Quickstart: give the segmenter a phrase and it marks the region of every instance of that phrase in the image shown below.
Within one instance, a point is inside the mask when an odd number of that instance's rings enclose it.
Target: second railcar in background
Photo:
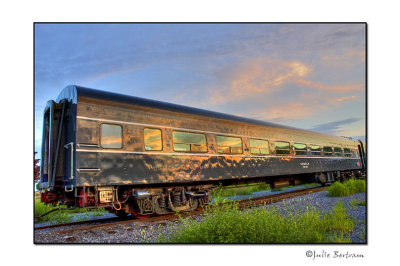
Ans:
[[[56,101],[49,101],[44,112],[41,176],[42,201],[48,203],[60,202],[71,206],[92,207],[103,206],[119,214],[158,214],[193,209],[210,201],[210,190],[220,183],[224,185],[259,180],[273,184],[283,183],[292,184],[305,181],[332,182],[351,174],[358,174],[365,169],[365,155],[363,145],[357,141],[251,119],[162,102],[75,86],[68,86],[60,94]]]

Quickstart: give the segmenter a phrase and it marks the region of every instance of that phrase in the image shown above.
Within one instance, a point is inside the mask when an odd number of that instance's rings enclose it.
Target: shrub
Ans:
[[[364,180],[355,179],[351,179],[343,183],[337,182],[333,183],[329,188],[328,193],[329,191],[329,196],[334,197],[338,197],[345,196],[356,193],[365,192],[366,189],[366,185]]]
[[[339,182],[335,182],[330,186],[328,190],[329,194],[329,196],[333,197],[337,197],[344,196],[348,195],[348,188],[343,184]]]

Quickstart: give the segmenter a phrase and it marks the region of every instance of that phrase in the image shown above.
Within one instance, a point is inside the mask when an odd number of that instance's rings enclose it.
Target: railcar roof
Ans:
[[[329,137],[338,138],[338,137],[297,128],[273,123],[259,120],[246,118],[202,109],[196,108],[175,104],[154,100],[137,97],[110,92],[87,88],[75,85],[70,85],[63,89],[57,98],[57,103],[64,99],[71,101],[76,104],[78,101],[78,97],[85,97],[122,103],[142,106],[161,109],[171,111],[191,114],[208,117],[241,122],[259,125],[286,129],[312,133]]]

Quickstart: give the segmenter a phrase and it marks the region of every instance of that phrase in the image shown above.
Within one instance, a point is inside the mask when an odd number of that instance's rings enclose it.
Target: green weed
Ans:
[[[223,202],[225,197],[243,195],[249,195],[255,192],[262,191],[280,191],[285,189],[294,187],[303,186],[304,188],[308,188],[320,185],[316,183],[315,183],[296,185],[298,186],[289,186],[280,188],[272,189],[271,188],[269,184],[265,183],[256,183],[258,184],[244,185],[239,187],[229,186],[223,187],[221,186],[216,189],[212,192],[212,196],[214,200],[215,203],[218,203]]]
[[[271,188],[269,184],[263,183],[259,183],[255,185],[246,185],[238,187],[230,186],[223,187],[221,186],[217,188],[217,189],[213,191],[213,197],[224,197],[242,195],[249,195],[253,193],[254,192],[260,191],[271,190]]]
[[[72,222],[74,219],[74,214],[79,213],[85,213],[85,215],[82,215],[78,218],[74,220],[79,221],[89,220],[91,216],[101,216],[107,213],[104,208],[100,208],[91,210],[84,208],[74,208],[76,209],[64,210],[58,210],[40,218],[36,218],[34,222],[39,223],[49,222],[52,224],[56,224]],[[57,204],[56,206],[45,204],[39,201],[41,199],[35,199],[34,213],[35,217],[45,214],[45,213],[54,209],[59,209],[61,208],[64,209],[68,207],[60,205]]]
[[[365,181],[363,180],[355,179],[351,179],[343,183],[337,182],[336,182],[331,185],[328,190],[329,194],[329,196],[334,197],[338,197],[345,196],[356,193],[365,192],[366,186]]]
[[[366,201],[364,200],[359,200],[356,204],[359,206],[366,206]]]
[[[360,200],[352,199],[350,202],[350,206],[352,209],[356,209],[358,205],[359,206],[366,206],[366,201],[364,200]]]
[[[245,211],[240,211],[236,203],[210,207],[206,211],[200,223],[191,218],[181,219],[181,226],[168,236],[159,233],[158,241],[162,243],[334,243],[347,243],[351,241],[348,235],[352,230],[354,226],[352,220],[346,214],[343,204],[337,204],[332,212],[326,214],[322,214],[313,207],[309,207],[306,212],[301,214],[297,211],[289,211],[289,214],[284,215],[277,209],[256,209]]]

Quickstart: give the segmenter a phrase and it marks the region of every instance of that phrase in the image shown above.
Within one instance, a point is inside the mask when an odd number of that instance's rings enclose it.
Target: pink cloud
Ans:
[[[365,90],[364,82],[354,84],[332,85],[327,84],[317,81],[313,81],[309,79],[313,74],[314,68],[308,64],[298,61],[285,61],[267,58],[252,58],[234,66],[227,66],[220,70],[217,74],[219,78],[223,80],[227,84],[225,88],[208,88],[209,98],[206,100],[213,105],[217,105],[239,100],[244,100],[264,95],[280,90],[284,85],[291,84],[302,86],[321,91],[326,91],[338,93],[361,91]]]
[[[307,117],[315,112],[314,106],[304,103],[292,102],[290,103],[286,103],[278,106],[274,106],[263,110],[258,110],[257,114],[261,119],[266,120],[281,120],[279,121],[286,120],[297,119]]]
[[[261,109],[254,110],[246,115],[247,116],[262,120],[267,120],[280,121],[280,122],[298,119],[306,119],[318,115],[322,112],[329,110],[333,108],[336,108],[346,102],[358,100],[358,97],[354,95],[349,96],[337,97],[332,97],[328,95],[326,97],[307,95],[303,95],[302,97],[285,101],[271,106],[270,103]]]
[[[232,67],[230,66],[223,69],[219,72],[221,78],[225,78],[228,85],[225,89],[214,90],[210,95],[210,102],[215,105],[246,98],[256,95],[268,93],[277,90],[282,85],[286,83],[292,82],[300,78],[307,77],[313,70],[311,67],[301,62],[293,61],[294,62],[289,62],[277,60],[273,60],[266,58],[253,58],[242,63],[238,66]]]
[[[340,92],[361,91],[365,90],[364,83],[362,82],[357,84],[347,85],[326,85],[321,82],[311,81],[303,79],[299,79],[294,81],[294,83],[300,85],[306,86],[313,89],[325,91]]]
[[[329,101],[333,102],[337,102],[338,103],[346,101],[356,100],[358,98],[354,95],[352,95],[350,96],[339,97],[333,98]]]

